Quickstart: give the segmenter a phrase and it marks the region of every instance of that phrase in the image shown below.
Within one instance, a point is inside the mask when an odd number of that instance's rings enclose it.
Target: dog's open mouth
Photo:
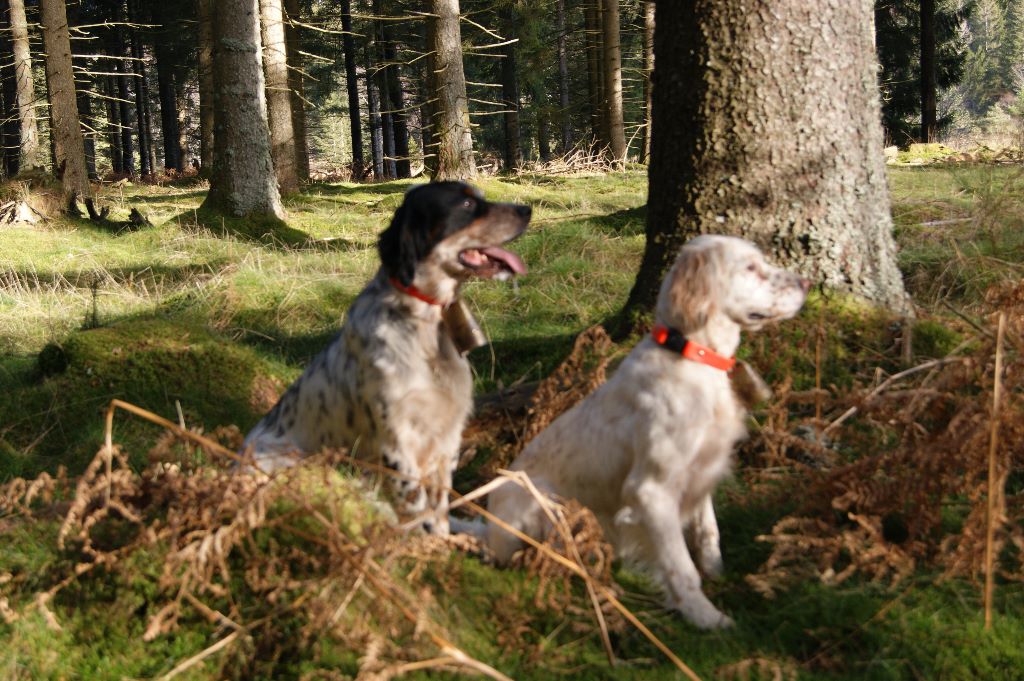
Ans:
[[[467,249],[459,253],[459,261],[476,276],[489,279],[494,278],[505,279],[520,274],[525,274],[527,270],[526,265],[518,255],[499,247],[489,247],[476,249]]]

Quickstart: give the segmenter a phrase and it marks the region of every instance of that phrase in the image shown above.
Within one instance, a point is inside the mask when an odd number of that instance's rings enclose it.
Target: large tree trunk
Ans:
[[[214,15],[214,49],[215,135],[214,170],[211,177],[210,190],[202,208],[238,217],[260,215],[282,218],[283,212],[271,157],[265,98],[265,87],[260,50],[260,22],[258,0],[217,0]]]
[[[465,76],[463,66],[458,0],[431,0],[432,14],[427,20],[432,25],[429,30],[433,45],[428,46],[435,88],[433,92],[436,102],[436,112],[433,123],[433,138],[436,143],[437,167],[433,180],[466,179],[476,176],[476,167],[473,149]]]
[[[286,15],[285,36],[287,50],[288,76],[292,113],[292,125],[295,138],[296,170],[300,183],[310,179],[310,165],[305,107],[304,80],[304,62],[301,50],[300,36],[294,22],[300,18],[299,0],[285,0],[285,11]]]
[[[937,131],[936,96],[936,19],[935,0],[920,0],[921,97],[922,109],[921,134],[921,141],[925,143],[936,141]]]
[[[503,109],[503,140],[504,164],[507,172],[514,172],[523,162],[520,144],[520,95],[517,70],[517,42],[509,42],[503,49],[503,57],[501,61],[501,93]],[[518,34],[516,11],[510,6],[501,10],[501,21],[506,40]]]
[[[20,141],[18,169],[22,172],[42,165],[38,128],[33,108],[35,101],[28,30],[24,0],[8,0],[10,15],[10,21],[16,88],[17,109],[20,126]]]
[[[572,128],[570,110],[569,81],[568,60],[566,43],[567,37],[567,32],[565,8],[565,0],[557,0],[557,48],[559,67],[559,98],[561,129],[560,152],[565,155],[572,146]]]
[[[292,102],[289,84],[284,23],[284,14],[282,0],[260,0],[263,47],[263,62],[266,79],[266,97],[273,163],[281,194],[285,195],[297,192],[299,183],[296,165],[295,139],[291,106]]]
[[[365,171],[365,163],[363,149],[362,131],[360,117],[360,106],[355,47],[352,32],[351,9],[351,0],[342,0],[342,26],[343,34],[342,38],[343,46],[352,146],[353,172],[356,179],[360,179]]]
[[[751,13],[745,0],[657,2],[651,148],[646,248],[638,276],[626,306],[626,321],[652,308],[662,278],[686,240],[699,232],[741,235],[759,244],[777,262],[832,288],[844,290],[904,312],[908,305],[896,259],[885,173],[870,0],[832,0],[826,3],[808,3],[803,0],[775,0],[770,11]]]
[[[91,190],[88,179],[84,142],[78,114],[68,24],[64,0],[40,0],[41,23],[44,42],[46,72],[52,124],[51,133],[54,149],[55,172],[61,179],[65,202],[71,212],[78,210],[73,206],[76,199],[91,201]]]
[[[214,165],[214,107],[213,62],[213,25],[215,0],[199,0],[199,40],[198,47],[200,115],[200,158],[202,175],[208,177]]]
[[[604,51],[604,114],[607,118],[608,140],[611,158],[618,163],[623,163],[626,159],[628,149],[625,141],[622,84],[621,49],[620,26],[618,0],[603,0],[602,15],[602,35]]]
[[[639,163],[646,163],[649,159],[651,136],[651,96],[652,90],[651,81],[654,65],[654,41],[655,19],[655,5],[654,0],[645,0],[643,4],[644,12],[643,65],[643,94],[642,117],[641,123],[643,127]]]

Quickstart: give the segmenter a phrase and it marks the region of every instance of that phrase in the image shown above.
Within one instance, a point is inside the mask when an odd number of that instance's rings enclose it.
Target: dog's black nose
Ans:
[[[519,216],[525,220],[529,220],[532,214],[532,207],[525,205],[516,205],[515,208],[516,212]]]

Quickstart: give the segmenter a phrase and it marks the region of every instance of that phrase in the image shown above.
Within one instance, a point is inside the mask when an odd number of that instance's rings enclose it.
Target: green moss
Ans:
[[[0,422],[7,424],[6,439],[13,448],[28,450],[28,455],[14,456],[0,454],[0,478],[53,468],[53,461],[65,462],[74,473],[90,459],[102,441],[102,411],[112,398],[122,399],[176,421],[178,403],[189,426],[201,425],[209,430],[220,424],[252,425],[266,405],[261,382],[288,372],[281,366],[266,360],[252,350],[210,332],[199,325],[152,318],[125,321],[106,327],[76,332],[41,352],[48,368],[44,378],[11,387],[11,400],[0,403]],[[157,430],[121,413],[115,421],[116,440],[125,445],[135,461],[143,461]]]

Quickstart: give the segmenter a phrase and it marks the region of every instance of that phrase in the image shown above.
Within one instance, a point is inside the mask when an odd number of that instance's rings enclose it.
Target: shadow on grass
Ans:
[[[616,211],[600,217],[590,218],[591,222],[612,233],[625,236],[638,236],[644,234],[647,214],[647,204],[640,206]]]
[[[68,270],[61,272],[41,272],[34,270],[0,270],[0,289],[10,286],[19,285],[32,289],[44,287],[51,288],[55,286],[68,289],[97,287],[102,290],[104,285],[111,282],[121,285],[145,286],[175,284],[191,281],[197,278],[212,275],[232,261],[224,258],[221,258],[202,263],[191,263],[175,266],[155,264],[137,267],[127,267],[73,270]]]
[[[303,188],[298,196],[319,194],[324,196],[339,195],[343,196],[361,194],[369,194],[384,197],[406,193],[414,184],[420,184],[425,182],[415,182],[411,183],[407,180],[361,184],[338,184],[318,183],[309,185]]]
[[[205,188],[195,190],[181,193],[169,194],[156,194],[152,195],[142,194],[135,194],[130,196],[128,203],[133,204],[137,203],[154,204],[165,203],[187,199],[197,199],[205,197],[208,192]]]
[[[278,248],[294,248],[307,246],[312,240],[309,234],[289,226],[284,220],[271,216],[229,217],[201,207],[200,209],[179,213],[169,219],[186,231],[190,228],[203,227],[217,234]]]

